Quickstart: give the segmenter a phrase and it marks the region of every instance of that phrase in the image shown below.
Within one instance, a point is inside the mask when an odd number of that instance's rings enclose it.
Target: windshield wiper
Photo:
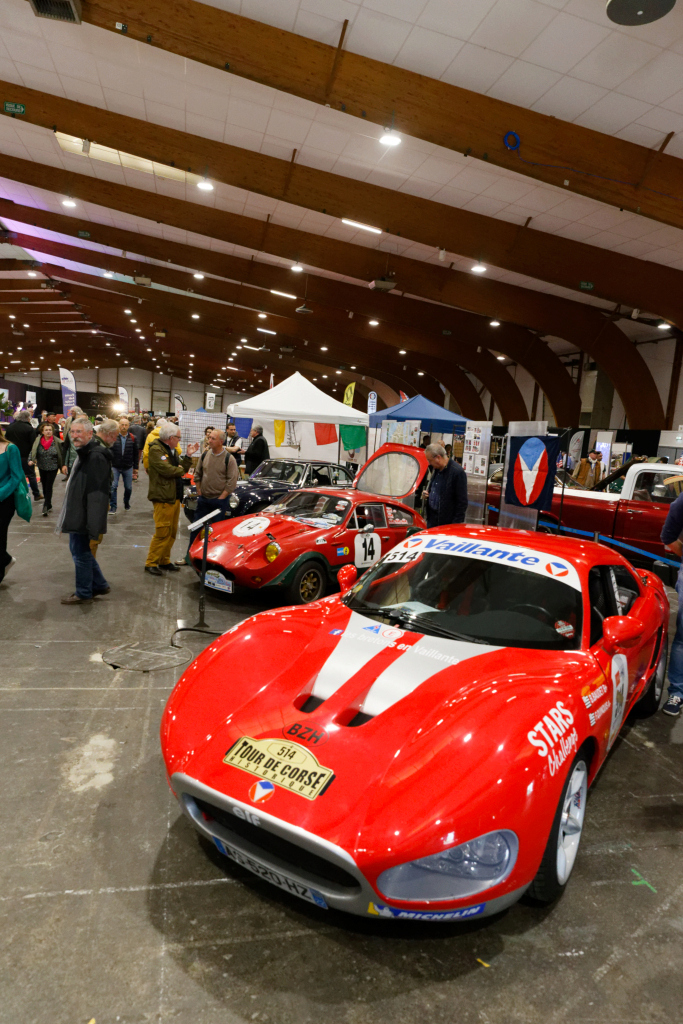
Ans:
[[[398,624],[408,625],[423,633],[431,633],[440,637],[488,645],[487,640],[464,634],[451,630],[441,624],[423,620],[420,616],[413,613],[391,609],[384,609],[383,615]]]

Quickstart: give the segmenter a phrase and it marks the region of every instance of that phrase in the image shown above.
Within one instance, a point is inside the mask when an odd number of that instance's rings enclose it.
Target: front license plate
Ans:
[[[214,836],[213,840],[217,848],[221,853],[258,876],[276,886],[324,909],[329,908],[322,894],[299,883],[265,866],[228,844]]]
[[[231,594],[233,593],[233,581],[226,579],[221,573],[216,570],[207,570],[204,579],[205,586],[218,591]]]

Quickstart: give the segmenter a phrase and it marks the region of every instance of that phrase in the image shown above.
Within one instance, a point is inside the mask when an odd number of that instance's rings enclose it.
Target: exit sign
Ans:
[[[83,238],[90,238],[90,231],[80,230],[78,232],[78,237]]]
[[[587,281],[580,281],[580,290],[593,290],[594,286],[593,282]]]
[[[17,114],[21,115],[25,115],[26,109],[24,104],[7,101],[4,101],[4,113],[13,115]]]

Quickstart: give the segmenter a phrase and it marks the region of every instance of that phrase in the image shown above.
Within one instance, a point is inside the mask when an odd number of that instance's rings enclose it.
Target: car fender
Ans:
[[[324,555],[318,551],[305,551],[294,559],[281,573],[272,580],[265,584],[262,589],[265,589],[269,587],[289,585],[300,566],[306,562],[313,561],[320,564],[325,570],[330,581],[336,580],[336,567],[333,569]]]

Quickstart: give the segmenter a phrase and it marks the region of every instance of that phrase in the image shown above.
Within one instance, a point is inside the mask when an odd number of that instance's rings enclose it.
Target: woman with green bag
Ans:
[[[28,522],[31,518],[32,506],[18,448],[7,440],[0,427],[0,584],[16,560],[7,551],[8,528],[15,511]]]

